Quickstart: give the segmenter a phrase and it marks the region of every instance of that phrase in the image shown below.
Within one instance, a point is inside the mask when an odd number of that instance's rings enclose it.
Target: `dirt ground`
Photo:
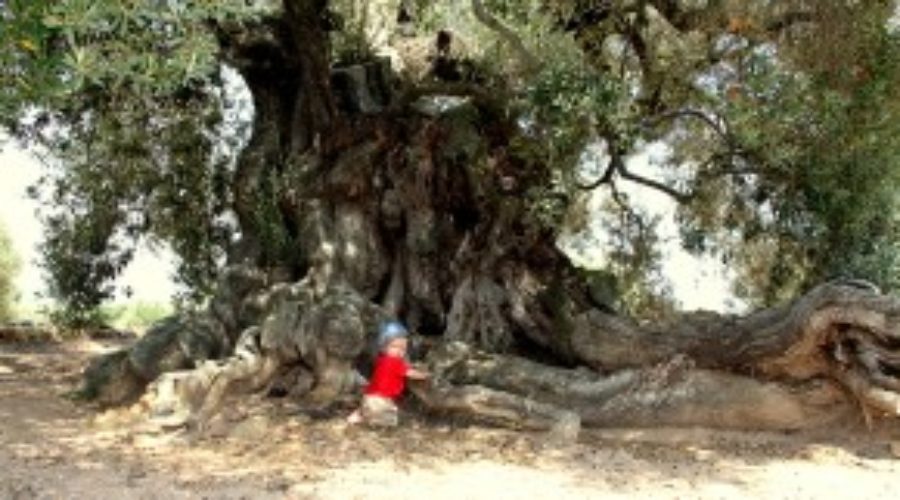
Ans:
[[[346,426],[341,418],[314,419],[279,400],[255,398],[233,404],[201,440],[179,431],[166,431],[129,419],[125,412],[100,412],[66,399],[88,357],[111,347],[95,340],[60,343],[0,343],[0,499],[136,498],[169,499],[307,498],[326,499],[380,498],[403,499],[666,498],[896,498],[900,463],[890,445],[900,434],[883,426],[870,433],[858,427],[789,434],[717,431],[698,429],[612,429],[584,431],[577,444],[558,445],[536,434],[484,428],[408,415],[401,430],[375,431]]]

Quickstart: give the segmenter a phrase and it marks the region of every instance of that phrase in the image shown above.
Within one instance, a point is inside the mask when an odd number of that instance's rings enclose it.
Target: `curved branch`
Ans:
[[[596,180],[587,184],[582,184],[576,181],[576,187],[581,190],[589,191],[595,189],[601,185],[611,183],[614,173],[618,170],[620,170],[620,165],[622,162],[621,157],[618,153],[610,152],[611,158],[609,163],[603,174]]]
[[[687,108],[661,113],[646,120],[644,124],[649,127],[656,126],[665,121],[672,120],[676,120],[680,118],[693,118],[702,121],[721,137],[730,147],[733,143],[733,138],[727,128],[705,113],[694,109]]]
[[[617,172],[622,178],[662,192],[670,196],[680,203],[684,203],[690,199],[693,195],[683,193],[661,182],[635,174],[628,170],[622,158],[622,154],[617,150],[612,141],[610,141],[610,151],[611,159],[609,164],[601,177],[590,183],[586,184],[576,183],[577,188],[583,190],[592,190],[604,184],[611,184],[614,176]]]
[[[641,176],[633,173],[627,169],[623,163],[618,170],[622,178],[656,190],[668,195],[680,203],[685,203],[691,199],[693,195],[683,193],[659,181]]]
[[[519,36],[513,31],[502,23],[492,15],[488,11],[481,0],[472,0],[472,6],[473,12],[477,20],[493,31],[510,44],[525,66],[525,73],[534,73],[540,69],[540,64],[536,57],[529,52]]]

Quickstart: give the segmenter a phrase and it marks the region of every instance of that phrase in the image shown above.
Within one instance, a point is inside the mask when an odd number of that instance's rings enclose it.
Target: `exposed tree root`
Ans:
[[[565,409],[559,406],[479,385],[433,385],[429,386],[414,384],[412,390],[429,411],[459,415],[489,423],[523,429],[548,431],[563,440],[571,440],[577,437],[581,424],[581,420],[577,413]]]
[[[193,370],[169,372],[161,376],[149,386],[141,404],[148,408],[152,417],[167,425],[176,426],[193,423],[201,426],[220,409],[221,404],[228,393],[258,391],[270,381],[280,365],[274,357],[262,355],[259,348],[259,328],[247,330],[242,337],[235,355],[225,360],[205,362]]]
[[[614,346],[601,354],[620,368],[602,371],[596,363],[572,369],[550,366],[517,356],[480,351],[463,342],[440,341],[425,358],[434,378],[430,383],[413,385],[412,390],[427,409],[520,428],[549,430],[570,439],[581,426],[697,426],[725,428],[789,430],[823,425],[849,416],[857,404],[870,426],[876,417],[900,417],[900,396],[897,367],[898,347],[895,318],[899,309],[897,299],[838,285],[825,285],[782,310],[741,318],[711,316],[691,317],[667,335],[636,329],[620,320],[607,319],[605,324],[637,346],[649,346],[649,339],[658,339],[670,357],[636,366],[620,367],[626,361],[648,355]],[[248,328],[238,341],[233,355],[220,361],[202,361],[192,370],[130,370],[132,377],[111,373],[125,385],[114,386],[110,397],[134,392],[147,373],[159,373],[142,402],[163,424],[202,424],[216,414],[228,395],[262,390],[268,386],[282,367],[299,364],[309,370],[314,382],[304,396],[305,405],[324,406],[356,388],[354,363],[365,356],[366,332],[374,332],[378,316],[374,307],[347,288],[331,288],[321,297],[300,282],[270,301],[261,327]],[[183,359],[172,350],[180,335],[165,329],[158,330],[171,344],[151,343],[160,360]],[[123,367],[141,357],[126,353],[109,356],[105,363]],[[742,335],[724,329],[715,340],[712,326],[730,325]],[[609,331],[595,331],[595,340],[609,339]],[[600,354],[594,347],[575,353]],[[736,362],[727,370],[722,357]],[[682,350],[677,348],[676,338],[683,339]]]
[[[819,425],[844,415],[838,410],[843,396],[834,386],[817,382],[792,390],[775,383],[762,382],[748,377],[695,368],[687,358],[678,357],[650,368],[619,371],[607,376],[585,369],[567,369],[550,367],[521,358],[474,352],[458,343],[436,353],[429,359],[436,372],[450,384],[481,384],[490,390],[515,394],[529,401],[540,402],[571,411],[578,415],[585,426],[699,426],[744,429],[794,429]],[[473,415],[491,418],[493,412],[509,406],[506,401],[487,400],[468,408]],[[425,404],[433,404],[437,398],[431,397]],[[501,408],[485,409],[495,403]]]

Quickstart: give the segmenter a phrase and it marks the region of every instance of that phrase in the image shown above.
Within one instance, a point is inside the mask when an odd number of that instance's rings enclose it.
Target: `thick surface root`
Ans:
[[[277,372],[280,364],[276,358],[262,354],[258,348],[259,330],[249,330],[241,339],[236,355],[222,361],[211,361],[202,364],[195,369],[165,373],[150,385],[141,403],[149,409],[151,417],[164,425],[177,426],[194,423],[202,426],[207,420],[218,412],[226,396],[231,392],[248,392],[261,389],[269,383]]]
[[[581,420],[578,414],[555,405],[510,393],[476,385],[453,386],[449,385],[433,385],[429,387],[417,386],[412,389],[416,395],[426,406],[432,412],[472,418],[497,425],[533,430],[549,431],[553,436],[565,441],[572,441],[577,437],[581,424]]]
[[[825,285],[788,306],[740,318],[706,314],[690,316],[669,332],[652,331],[598,310],[589,310],[590,322],[582,324],[576,319],[567,350],[591,361],[576,369],[552,366],[516,356],[482,352],[462,342],[440,341],[426,359],[434,382],[413,389],[428,409],[512,427],[552,430],[563,436],[575,435],[580,426],[699,426],[720,428],[788,430],[820,426],[861,412],[867,421],[900,415],[900,301],[851,286]],[[348,287],[326,287],[320,290],[306,282],[269,290],[260,301],[261,326],[245,329],[230,358],[197,362],[192,370],[177,370],[193,362],[182,345],[183,331],[170,326],[157,329],[153,337],[139,341],[139,348],[116,353],[95,364],[94,371],[117,383],[107,385],[106,398],[122,401],[135,397],[149,381],[155,380],[143,401],[159,419],[176,424],[205,421],[215,414],[230,394],[264,390],[285,367],[300,367],[313,378],[303,396],[307,406],[322,408],[356,388],[355,362],[368,355],[365,349],[381,317],[377,306]],[[486,317],[502,320],[500,310],[491,309]],[[456,335],[464,337],[463,321],[458,321]],[[608,345],[586,347],[588,338]]]
[[[839,410],[846,401],[839,389],[828,383],[812,383],[796,388],[722,372],[697,368],[686,357],[677,357],[653,367],[636,370],[622,370],[605,376],[590,370],[551,367],[521,358],[475,352],[458,342],[434,351],[428,362],[441,381],[467,389],[458,395],[446,390],[437,390],[432,394],[417,393],[429,407],[439,410],[448,410],[489,421],[503,420],[507,424],[533,428],[547,428],[568,418],[565,413],[573,413],[586,426],[699,426],[719,428],[789,430],[823,425],[847,414]]]
[[[684,355],[697,367],[723,374],[716,377],[720,382],[710,385],[710,375],[699,377],[695,385],[710,393],[702,400],[714,399],[728,387],[735,386],[723,373],[757,380],[757,385],[776,384],[791,387],[825,380],[847,392],[860,402],[867,415],[900,417],[900,299],[872,290],[842,283],[829,283],[816,288],[793,303],[741,317],[702,313],[684,316],[675,324],[646,328],[621,317],[591,310],[577,317],[569,348],[581,360],[598,371],[618,373],[622,370],[641,370]],[[766,402],[779,397],[767,389],[745,393],[772,394],[762,399]]]

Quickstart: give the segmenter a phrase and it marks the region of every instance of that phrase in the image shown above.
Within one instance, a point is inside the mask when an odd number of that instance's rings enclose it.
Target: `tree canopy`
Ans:
[[[218,265],[247,224],[233,214],[242,194],[235,160],[252,126],[230,86],[234,69],[278,60],[284,23],[292,23],[304,9],[319,9],[331,50],[327,64],[337,67],[388,56],[401,95],[439,94],[481,99],[522,128],[520,138],[509,145],[522,172],[539,167],[542,183],[528,185],[530,224],[548,228],[552,238],[565,226],[577,231],[587,193],[600,189],[607,191],[617,245],[604,251],[620,257],[613,274],[644,287],[656,266],[652,222],[620,191],[624,183],[637,183],[665,193],[679,202],[678,219],[686,249],[717,254],[739,273],[737,293],[757,304],[776,303],[825,278],[842,275],[866,278],[889,290],[898,286],[897,191],[900,175],[900,33],[890,21],[898,9],[893,1],[634,0],[312,1],[10,0],[1,3],[0,121],[15,136],[50,153],[50,184],[36,194],[48,202],[45,256],[55,292],[78,310],[91,308],[111,293],[111,281],[129,260],[136,237],[170,243],[181,260],[180,278],[200,294],[209,290]],[[273,201],[280,185],[273,179],[252,213],[273,262],[290,249]],[[634,172],[626,158],[655,141],[664,141],[672,150],[659,173]],[[588,147],[599,151],[591,162],[583,161]]]

